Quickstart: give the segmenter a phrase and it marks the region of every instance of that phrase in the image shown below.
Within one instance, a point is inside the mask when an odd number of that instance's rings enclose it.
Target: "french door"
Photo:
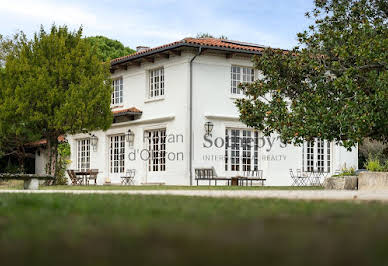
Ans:
[[[225,171],[229,172],[240,172],[256,170],[260,169],[259,156],[259,150],[258,146],[259,136],[259,132],[257,131],[246,129],[239,129],[227,128],[225,131]]]
[[[114,135],[116,136],[111,136],[109,140],[110,145],[109,148],[109,176],[117,180],[125,172],[125,135]]]
[[[147,182],[161,182],[164,180],[160,179],[164,176],[160,174],[166,171],[166,129],[164,128],[162,129],[158,129],[148,130],[144,131],[144,135],[145,147],[147,151],[146,164],[147,178]]]
[[[303,172],[311,172],[315,171],[322,172],[331,172],[332,152],[332,146],[331,142],[325,140],[317,139],[313,142],[305,142],[303,145],[303,156],[302,166]]]

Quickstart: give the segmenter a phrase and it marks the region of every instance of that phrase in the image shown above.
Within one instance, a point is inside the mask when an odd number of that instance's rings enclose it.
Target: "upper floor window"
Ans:
[[[153,98],[163,96],[164,94],[164,69],[163,67],[155,69],[151,70],[150,69],[149,76],[150,80],[149,81],[149,95],[148,93],[149,98]]]
[[[232,66],[231,69],[231,93],[234,94],[241,94],[241,89],[238,87],[240,83],[252,83],[254,80],[254,69],[250,67]]]
[[[123,103],[123,78],[121,78],[113,80],[113,87],[112,100],[112,104],[114,105]]]

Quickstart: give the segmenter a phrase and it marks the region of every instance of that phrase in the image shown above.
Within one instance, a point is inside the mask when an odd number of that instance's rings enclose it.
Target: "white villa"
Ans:
[[[194,170],[198,168],[214,168],[218,176],[229,177],[241,175],[243,171],[257,169],[263,170],[263,177],[267,179],[265,185],[292,185],[289,169],[300,169],[305,172],[320,170],[331,174],[344,167],[358,167],[358,153],[357,148],[350,152],[334,143],[321,140],[299,146],[285,145],[280,142],[277,135],[267,137],[240,122],[238,110],[234,103],[235,98],[244,97],[237,85],[241,82],[251,82],[260,77],[260,73],[252,67],[251,56],[261,54],[263,46],[241,42],[209,38],[188,38],[155,48],[139,47],[135,54],[115,59],[111,63],[111,68],[114,90],[111,104],[114,115],[114,122],[109,130],[66,136],[71,148],[71,163],[69,168],[77,170],[98,169],[97,184],[101,185],[106,183],[119,184],[127,169],[136,169],[135,184],[163,183],[169,185],[196,185]],[[44,173],[45,154],[38,151],[36,157],[36,173]],[[248,142],[252,145],[241,145]]]

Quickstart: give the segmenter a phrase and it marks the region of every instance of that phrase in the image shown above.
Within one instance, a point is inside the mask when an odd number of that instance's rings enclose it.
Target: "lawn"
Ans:
[[[81,186],[64,185],[60,186],[40,186],[40,190],[319,190],[324,188],[317,186],[302,187],[280,186],[209,186],[205,185],[195,186],[181,186],[159,185],[141,185],[131,186],[111,185],[97,186],[93,185],[85,186]],[[13,180],[9,181],[0,183],[0,189],[23,189],[23,181],[16,181]]]
[[[0,265],[188,265],[367,265],[388,265],[388,205],[374,202],[357,203],[353,202],[305,201],[293,201],[270,199],[252,199],[210,198],[167,196],[112,195],[16,194],[0,194]]]

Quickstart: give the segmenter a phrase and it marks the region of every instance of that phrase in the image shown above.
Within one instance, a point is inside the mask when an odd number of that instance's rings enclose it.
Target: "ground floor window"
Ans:
[[[162,171],[166,171],[166,129],[157,129],[153,130],[149,130],[145,131],[145,139],[147,142],[149,157],[148,162],[148,171],[153,172]]]
[[[259,132],[257,131],[246,129],[237,129],[227,128],[225,131],[225,171],[245,171],[258,170],[259,166],[259,159],[258,144]]]
[[[125,135],[118,135],[114,136],[110,136],[110,146],[109,150],[110,154],[110,173],[124,173],[125,169]]]
[[[90,139],[79,139],[81,140],[77,140],[77,169],[80,171],[85,171],[89,169],[90,169]]]
[[[331,172],[331,142],[325,140],[317,139],[313,143],[312,141],[308,142],[305,142],[303,146],[303,159],[302,164],[303,164],[302,168],[304,172],[311,172],[315,171],[324,172]]]

